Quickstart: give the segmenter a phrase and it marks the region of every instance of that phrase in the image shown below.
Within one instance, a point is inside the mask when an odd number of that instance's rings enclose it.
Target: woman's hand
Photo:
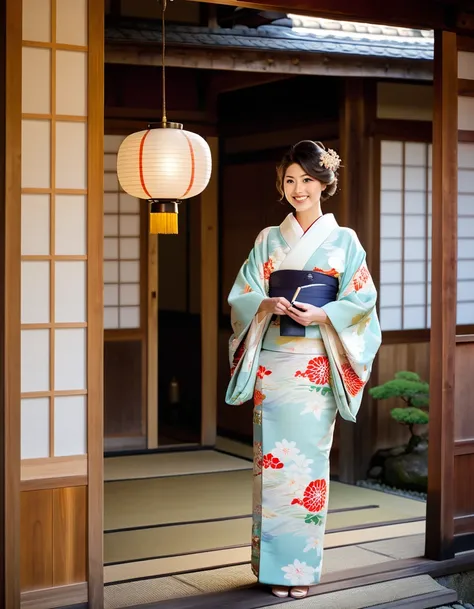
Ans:
[[[312,323],[321,324],[328,323],[328,316],[322,308],[316,307],[310,304],[302,303],[295,301],[294,306],[290,306],[286,314],[302,326],[308,326]]]
[[[291,306],[290,302],[286,298],[282,297],[275,297],[271,298],[267,298],[263,300],[258,310],[259,313],[264,312],[268,314],[284,315],[288,315],[288,310]]]

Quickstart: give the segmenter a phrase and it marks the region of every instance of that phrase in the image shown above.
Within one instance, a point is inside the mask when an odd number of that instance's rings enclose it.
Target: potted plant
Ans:
[[[408,371],[401,371],[395,374],[394,378],[381,385],[372,388],[368,391],[374,399],[383,400],[394,398],[400,398],[402,406],[391,409],[391,417],[397,422],[407,427],[410,432],[410,438],[407,444],[377,453],[375,459],[378,476],[384,483],[397,488],[425,492],[427,487],[427,435],[420,432],[420,427],[429,424],[429,384],[423,381],[418,374]]]

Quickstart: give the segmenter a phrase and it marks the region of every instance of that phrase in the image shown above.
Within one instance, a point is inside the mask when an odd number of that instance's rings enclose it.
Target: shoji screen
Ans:
[[[471,124],[473,142],[460,142],[458,149],[458,238],[457,321],[457,325],[474,324],[474,122],[471,114],[474,110],[474,98],[464,98],[470,102],[469,115],[465,116],[464,102],[461,103],[459,118],[460,122],[466,126],[466,118]]]

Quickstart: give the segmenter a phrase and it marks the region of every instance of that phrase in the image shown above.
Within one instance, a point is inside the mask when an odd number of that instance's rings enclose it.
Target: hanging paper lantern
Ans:
[[[118,152],[117,165],[118,179],[123,190],[132,196],[150,201],[150,233],[174,234],[178,233],[178,204],[180,200],[199,195],[206,187],[210,178],[212,166],[211,152],[207,143],[201,136],[182,129],[182,124],[166,122],[148,126],[147,130],[131,134],[122,143]]]

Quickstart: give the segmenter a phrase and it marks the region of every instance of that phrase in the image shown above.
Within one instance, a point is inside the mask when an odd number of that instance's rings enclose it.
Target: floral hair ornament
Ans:
[[[321,154],[321,158],[319,164],[329,170],[336,172],[339,168],[341,164],[341,160],[337,153],[332,149],[326,149]]]

